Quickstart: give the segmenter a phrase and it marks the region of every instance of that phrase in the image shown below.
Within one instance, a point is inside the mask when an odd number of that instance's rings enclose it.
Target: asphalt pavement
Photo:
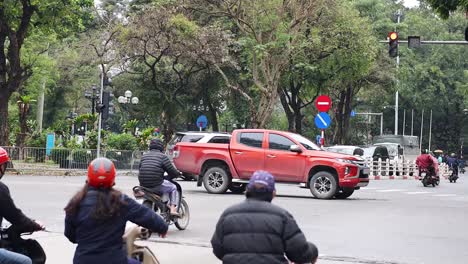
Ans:
[[[346,263],[405,264],[468,263],[468,226],[465,221],[468,217],[468,174],[464,174],[455,185],[444,179],[438,187],[423,187],[419,180],[375,180],[345,200],[320,200],[312,198],[308,189],[302,189],[292,185],[277,185],[278,196],[273,202],[288,210],[295,218],[309,240],[318,246],[320,253],[319,263]],[[75,247],[62,235],[64,217],[63,208],[71,197],[84,183],[85,177],[39,176],[23,176],[7,175],[2,179],[9,187],[15,201],[26,214],[45,223],[50,232],[39,232],[33,235],[41,242],[46,251],[49,264],[71,263]],[[224,209],[231,205],[242,201],[245,196],[228,193],[221,195],[207,194],[203,188],[197,188],[195,182],[182,182],[186,199],[190,205],[191,221],[187,230],[179,231],[172,226],[166,239],[161,239],[154,236],[146,244],[152,248],[162,263],[221,263],[212,254],[209,242],[218,218]],[[129,176],[119,176],[115,187],[131,195],[131,188],[138,183],[137,178]]]

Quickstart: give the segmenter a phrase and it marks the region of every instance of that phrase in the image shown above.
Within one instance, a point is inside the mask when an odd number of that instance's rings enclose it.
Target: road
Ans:
[[[372,181],[368,187],[355,192],[352,197],[346,200],[320,200],[312,198],[308,189],[301,189],[292,185],[277,185],[278,197],[272,202],[283,207],[292,213],[309,240],[315,243],[319,248],[321,257],[318,263],[372,263],[381,264],[398,263],[433,264],[440,263],[463,264],[468,263],[468,226],[465,222],[468,218],[468,179],[467,173],[454,185],[443,179],[441,185],[435,188],[424,188],[420,182],[415,180],[390,180]],[[16,203],[21,207],[26,214],[45,223],[51,233],[39,232],[35,235],[44,246],[48,255],[49,263],[71,263],[74,247],[62,236],[64,215],[63,208],[68,200],[84,183],[85,177],[12,176],[7,174],[2,180],[9,186]],[[242,201],[245,196],[232,194],[216,195],[207,194],[203,188],[197,188],[194,182],[182,182],[191,212],[191,222],[187,230],[179,231],[172,227],[166,239],[151,238],[151,246],[162,263],[187,263],[187,259],[197,260],[193,263],[220,263],[211,253],[209,242],[219,216],[226,207]],[[117,188],[129,194],[132,187],[138,183],[136,177],[120,176],[117,180]]]

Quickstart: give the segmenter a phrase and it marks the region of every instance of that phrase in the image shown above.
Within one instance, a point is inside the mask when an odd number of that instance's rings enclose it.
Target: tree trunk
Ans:
[[[295,131],[292,131],[299,134],[302,134],[302,121],[304,116],[301,114],[300,109],[298,109],[298,113],[295,113]]]
[[[337,105],[335,113],[335,117],[336,123],[334,136],[333,141],[336,144],[342,144],[343,134],[343,110],[345,98],[345,94],[342,90],[339,95],[339,101]]]
[[[296,132],[296,119],[292,110],[291,109],[286,96],[287,91],[283,89],[281,89],[280,92],[280,100],[287,118],[288,122],[288,131],[292,132]]]
[[[275,100],[273,100],[277,98],[277,89],[275,88],[267,87],[268,92],[263,92],[257,108],[251,102],[251,124],[252,128],[265,128],[266,123],[270,120],[273,110],[275,104]]]
[[[7,88],[1,87],[0,88],[0,146],[8,146],[9,144],[9,135],[8,116],[8,98],[11,96],[5,92]]]
[[[351,109],[353,93],[353,86],[354,85],[350,84],[347,89],[345,97],[343,118],[342,131],[342,141],[344,144],[348,144],[349,140],[350,117],[352,109]]]

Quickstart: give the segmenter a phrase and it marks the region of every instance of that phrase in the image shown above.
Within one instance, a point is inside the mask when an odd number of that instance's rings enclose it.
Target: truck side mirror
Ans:
[[[302,153],[302,149],[297,145],[292,145],[291,144],[290,149],[291,152]]]

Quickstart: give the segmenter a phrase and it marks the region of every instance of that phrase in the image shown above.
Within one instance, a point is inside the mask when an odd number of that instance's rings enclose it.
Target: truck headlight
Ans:
[[[355,163],[351,160],[344,159],[338,158],[335,159],[338,161],[344,163],[350,164],[354,164]]]

